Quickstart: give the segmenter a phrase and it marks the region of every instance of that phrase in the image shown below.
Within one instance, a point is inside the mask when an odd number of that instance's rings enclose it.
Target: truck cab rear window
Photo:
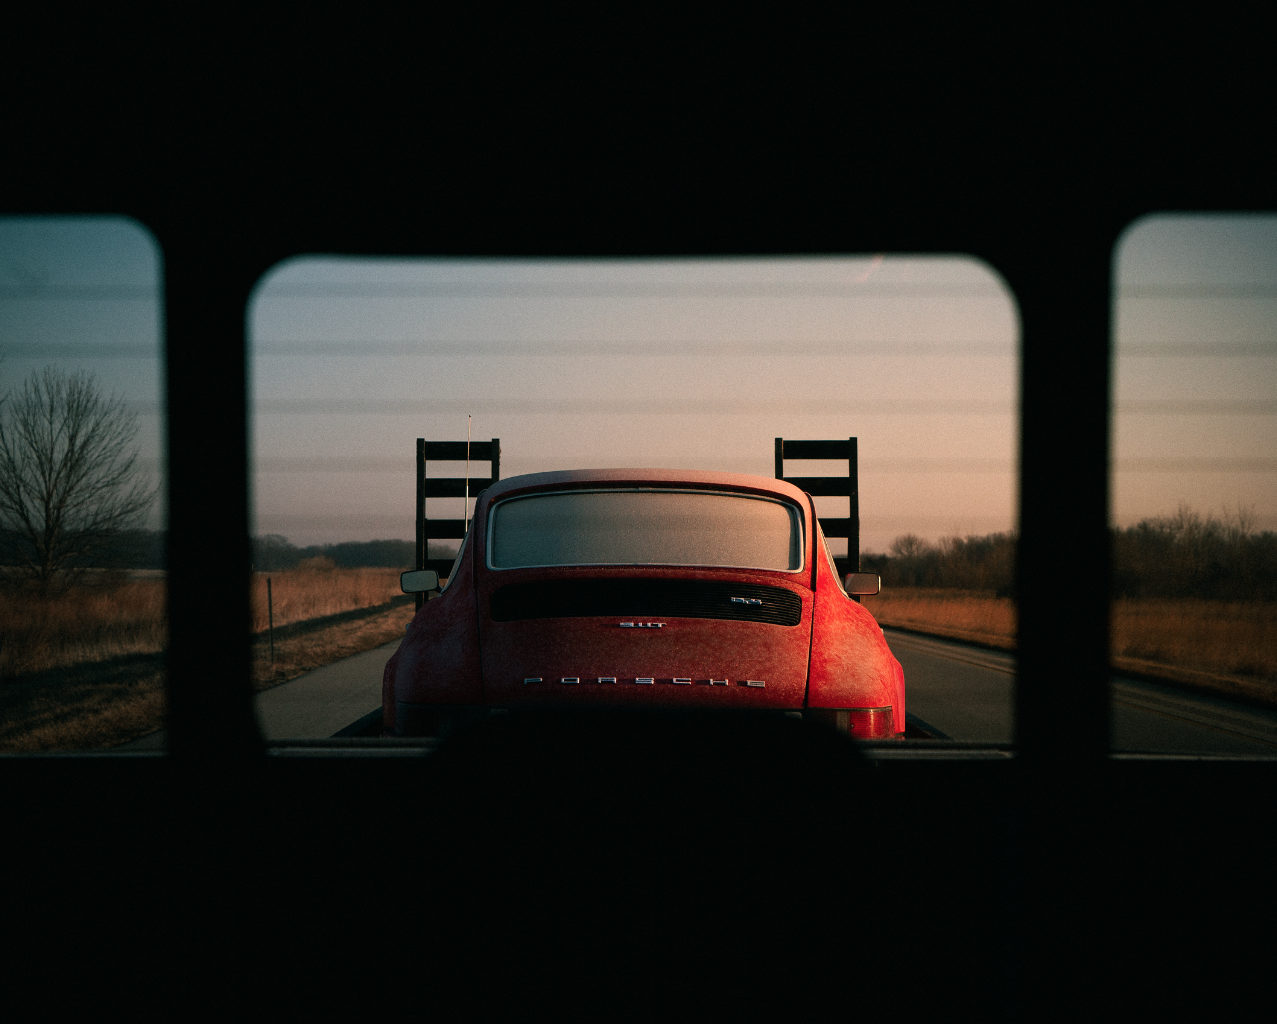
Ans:
[[[802,570],[802,532],[796,508],[775,500],[733,494],[677,491],[610,490],[541,494],[506,500],[495,505],[489,527],[488,564],[497,569],[549,566],[600,565],[650,565],[717,566],[790,571]]]

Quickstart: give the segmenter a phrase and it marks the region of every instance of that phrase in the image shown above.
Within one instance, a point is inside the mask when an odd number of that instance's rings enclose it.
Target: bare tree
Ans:
[[[26,379],[19,394],[8,393],[0,401],[0,522],[17,563],[46,591],[60,575],[69,582],[78,576],[85,563],[115,533],[134,524],[151,505],[157,490],[137,472],[136,417],[118,397],[102,398],[93,375],[47,367]]]
[[[911,533],[894,538],[889,550],[897,561],[895,574],[904,585],[913,586],[921,585],[924,559],[929,550],[929,545],[919,537]]]

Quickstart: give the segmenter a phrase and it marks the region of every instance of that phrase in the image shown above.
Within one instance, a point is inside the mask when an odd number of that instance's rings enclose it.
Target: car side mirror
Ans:
[[[401,573],[401,591],[408,594],[422,593],[435,590],[439,585],[439,577],[437,572],[432,570],[414,570]]]
[[[844,583],[844,589],[849,596],[870,596],[879,594],[881,590],[881,579],[878,574],[863,572],[857,572],[846,575]]]

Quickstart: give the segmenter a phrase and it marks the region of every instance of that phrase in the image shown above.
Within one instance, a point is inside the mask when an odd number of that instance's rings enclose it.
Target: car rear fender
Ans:
[[[393,732],[395,728],[395,685],[396,671],[399,659],[398,649],[384,667],[382,685],[383,731],[389,733]]]
[[[410,623],[403,641],[387,667],[383,685],[383,719],[388,722],[394,722],[396,702],[424,705],[481,705],[483,701],[473,564],[473,544],[459,561],[455,577],[438,597],[425,603]]]
[[[818,544],[815,608],[807,698],[807,707],[846,709],[892,707],[893,728],[896,733],[903,733],[905,720],[904,680],[901,667],[888,647],[880,627],[867,609],[844,593],[822,544]]]

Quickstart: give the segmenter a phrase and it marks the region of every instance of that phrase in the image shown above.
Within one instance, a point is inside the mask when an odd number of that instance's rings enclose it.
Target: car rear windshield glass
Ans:
[[[495,506],[490,534],[489,563],[493,568],[575,565],[666,565],[727,566],[792,571],[802,568],[801,532],[796,508],[777,501],[732,494],[668,491],[618,491],[614,490],[544,494],[504,501]]]

